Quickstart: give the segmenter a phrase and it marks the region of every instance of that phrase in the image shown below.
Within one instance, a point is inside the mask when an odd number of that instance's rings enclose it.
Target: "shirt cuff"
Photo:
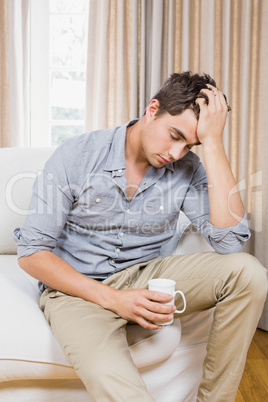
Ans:
[[[20,228],[16,228],[12,234],[13,235],[11,235],[18,248],[17,254],[18,258],[31,255],[39,251],[44,250],[51,251],[55,248],[56,244],[56,243],[55,239],[38,238],[36,239],[30,240],[23,236],[22,230]]]
[[[250,238],[251,234],[249,229],[247,220],[246,213],[245,213],[242,219],[237,225],[229,227],[224,228],[215,226],[209,222],[207,224],[204,230],[207,236],[211,239],[218,243],[219,242],[223,240],[227,235],[232,234],[232,236],[234,236],[239,240],[243,242],[247,241]]]

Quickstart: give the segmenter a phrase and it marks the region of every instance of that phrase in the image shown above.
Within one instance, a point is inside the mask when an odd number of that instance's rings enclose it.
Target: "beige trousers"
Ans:
[[[224,402],[234,401],[244,367],[248,348],[255,332],[267,293],[267,284],[266,269],[252,256],[243,253],[224,255],[211,252],[182,256],[171,256],[164,259],[158,258],[148,262],[132,266],[107,278],[104,283],[118,289],[135,288],[147,288],[148,279],[160,277],[170,278],[176,281],[176,289],[184,292],[187,302],[187,309],[181,316],[208,309],[216,306],[204,364],[202,380],[199,387],[197,401]],[[93,401],[102,402],[145,402],[154,400],[149,394],[143,381],[130,355],[125,334],[126,321],[114,313],[99,306],[76,297],[72,297],[48,288],[41,297],[40,305],[55,335],[87,389]],[[177,307],[181,309],[179,297]]]

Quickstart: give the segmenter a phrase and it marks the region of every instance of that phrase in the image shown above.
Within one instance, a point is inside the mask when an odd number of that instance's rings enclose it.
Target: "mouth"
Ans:
[[[167,160],[160,155],[158,155],[159,160],[163,163],[166,164],[171,163],[169,162],[171,161]]]

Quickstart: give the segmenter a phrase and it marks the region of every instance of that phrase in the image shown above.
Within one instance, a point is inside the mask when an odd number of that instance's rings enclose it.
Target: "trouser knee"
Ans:
[[[235,254],[230,254],[229,256],[231,260],[232,274],[235,275],[237,283],[241,290],[245,290],[250,298],[255,301],[259,303],[264,303],[267,296],[268,283],[267,278],[267,271],[257,259],[253,256],[249,254],[245,253],[237,253]]]
[[[108,358],[104,356],[97,350],[89,356],[82,356],[79,362],[79,366],[76,369],[79,376],[86,385],[90,387],[100,387],[103,379],[105,379],[108,374],[109,376],[110,367],[110,363]]]
[[[93,348],[92,347],[87,351],[81,351],[81,355],[77,358],[78,364],[75,368],[79,376],[89,389],[93,390],[102,388],[104,390],[111,379],[118,381],[117,375],[122,378],[129,371],[128,363],[132,361],[128,346],[126,342],[122,342],[121,348],[116,352],[114,343],[109,347],[104,347],[101,343]]]
[[[76,371],[86,387],[93,401],[114,401],[119,402],[127,400],[135,400],[150,401],[154,400],[150,396],[142,379],[136,367],[133,362],[128,349],[123,352],[123,357],[120,350],[117,359],[113,351],[106,350],[106,351],[101,348],[97,348],[94,352],[93,351],[88,359],[84,358],[82,363]]]

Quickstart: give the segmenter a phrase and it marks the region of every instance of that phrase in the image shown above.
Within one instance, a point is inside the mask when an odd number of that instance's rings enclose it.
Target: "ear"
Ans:
[[[154,118],[156,114],[159,109],[160,105],[159,101],[157,99],[152,99],[146,109],[146,116],[150,118]]]

